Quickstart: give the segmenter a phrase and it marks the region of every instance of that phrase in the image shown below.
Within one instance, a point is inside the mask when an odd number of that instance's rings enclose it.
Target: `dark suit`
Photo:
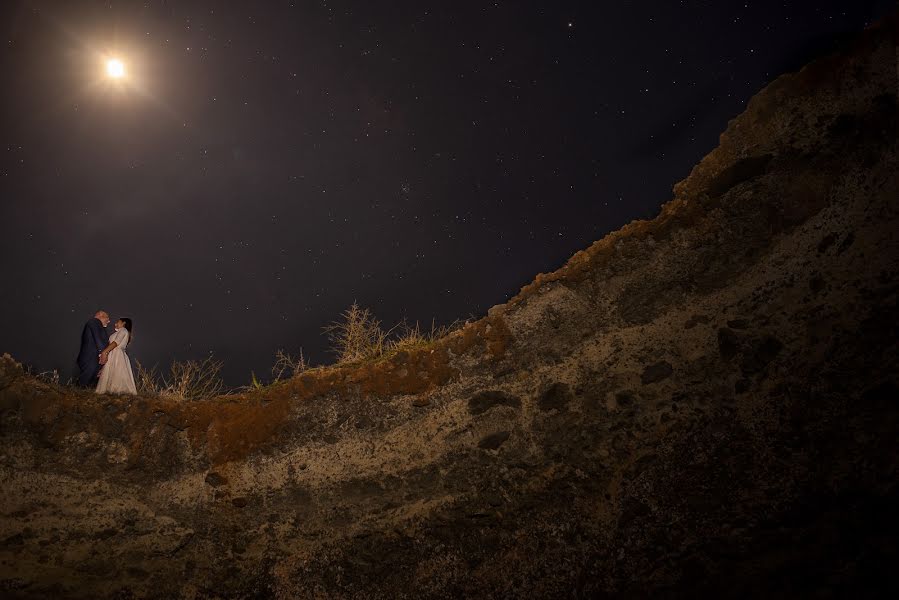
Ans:
[[[93,317],[85,325],[82,333],[80,350],[77,360],[79,371],[79,382],[83,387],[96,386],[100,368],[99,355],[108,344],[104,341],[107,337],[105,329],[99,319]]]

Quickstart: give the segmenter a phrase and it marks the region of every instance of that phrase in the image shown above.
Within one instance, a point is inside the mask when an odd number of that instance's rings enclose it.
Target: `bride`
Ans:
[[[109,345],[101,352],[100,357],[103,366],[99,376],[99,382],[96,389],[96,393],[123,393],[136,394],[136,387],[130,361],[125,351],[130,340],[132,328],[132,322],[130,318],[121,318],[114,324],[115,332],[109,338]]]

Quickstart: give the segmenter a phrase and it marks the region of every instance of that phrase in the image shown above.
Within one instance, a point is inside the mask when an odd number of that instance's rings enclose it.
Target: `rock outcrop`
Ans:
[[[365,364],[316,370],[253,393],[194,403],[140,397],[94,396],[34,381],[8,356],[0,363],[0,590],[8,598],[384,598],[669,596],[834,596],[896,591],[899,422],[899,162],[897,158],[897,21],[894,17],[864,32],[851,47],[776,80],[754,97],[652,221],[635,221],[580,252],[555,273],[541,274],[505,305],[430,346]]]

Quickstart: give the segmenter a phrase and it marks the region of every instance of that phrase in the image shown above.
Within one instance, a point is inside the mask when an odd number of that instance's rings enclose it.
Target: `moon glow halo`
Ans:
[[[125,69],[124,65],[121,60],[115,58],[107,60],[106,65],[106,69],[107,75],[113,78],[118,79],[124,77],[125,73]]]

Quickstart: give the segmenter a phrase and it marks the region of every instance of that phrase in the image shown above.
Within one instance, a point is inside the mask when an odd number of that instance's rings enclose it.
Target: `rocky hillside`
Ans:
[[[0,589],[4,598],[536,598],[628,596],[797,597],[896,592],[899,423],[899,162],[897,158],[897,20],[868,29],[849,49],[779,78],[754,97],[652,221],[633,222],[578,253],[559,271],[540,275],[505,305],[428,347],[376,362],[317,370],[254,393],[189,404],[157,398],[97,397],[35,382],[7,357],[0,373]]]

